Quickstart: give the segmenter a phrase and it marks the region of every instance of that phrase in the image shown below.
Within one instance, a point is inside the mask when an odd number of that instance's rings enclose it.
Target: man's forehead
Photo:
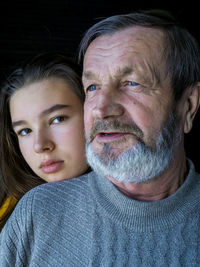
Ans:
[[[140,26],[132,26],[125,29],[120,30],[110,34],[105,34],[98,37],[93,40],[88,47],[86,53],[90,50],[98,48],[101,49],[110,48],[109,46],[113,47],[112,46],[112,45],[121,41],[130,40],[134,43],[137,42],[145,42],[150,40],[152,41],[148,44],[151,45],[153,41],[153,43],[162,43],[165,34],[162,29],[148,27]]]
[[[164,34],[161,30],[157,29],[150,28],[138,26],[136,27],[131,27],[108,35],[108,34],[97,37],[96,39],[92,41],[87,50],[84,58],[83,67],[90,65],[90,61],[94,62],[94,59],[97,63],[100,57],[100,63],[104,61],[108,58],[113,60],[116,57],[123,57],[130,53],[130,56],[136,54],[140,57],[146,58],[151,57],[154,62],[155,59],[159,60],[163,51],[164,47]]]

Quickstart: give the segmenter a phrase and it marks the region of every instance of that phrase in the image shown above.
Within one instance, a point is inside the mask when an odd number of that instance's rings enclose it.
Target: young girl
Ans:
[[[23,67],[14,71],[1,91],[0,106],[0,169],[1,173],[0,178],[0,228],[2,228],[10,215],[17,201],[30,189],[44,182],[53,182],[72,178],[80,175],[87,171],[88,167],[86,162],[83,117],[83,112],[84,92],[80,81],[81,72],[77,65],[72,62],[63,55],[55,54],[50,53],[38,56]]]

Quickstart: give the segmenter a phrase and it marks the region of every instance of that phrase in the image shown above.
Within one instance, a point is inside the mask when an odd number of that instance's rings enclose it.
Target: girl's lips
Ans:
[[[62,166],[64,162],[63,161],[59,161],[57,162],[53,162],[45,164],[42,164],[41,168],[44,173],[48,174],[50,173],[54,173],[58,171]]]
[[[105,143],[108,142],[116,141],[118,139],[125,136],[128,133],[108,132],[104,132],[100,133],[96,136],[97,140],[97,141]]]

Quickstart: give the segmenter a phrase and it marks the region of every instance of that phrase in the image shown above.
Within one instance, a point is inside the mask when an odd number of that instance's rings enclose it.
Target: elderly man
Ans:
[[[200,176],[195,172],[193,164],[186,156],[184,150],[184,134],[191,130],[194,117],[199,107],[200,91],[200,52],[197,43],[189,33],[177,25],[173,18],[161,11],[148,12],[114,16],[99,22],[88,30],[81,44],[80,55],[83,59],[83,83],[86,95],[85,108],[85,128],[87,144],[87,159],[94,171],[84,176],[72,180],[54,184],[46,184],[30,191],[19,203],[13,215],[6,225],[1,236],[0,266],[146,266],[200,266]]]

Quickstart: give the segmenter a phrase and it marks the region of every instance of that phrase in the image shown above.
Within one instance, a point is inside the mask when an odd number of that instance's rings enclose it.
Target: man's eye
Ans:
[[[17,132],[17,135],[20,136],[24,136],[28,135],[31,131],[32,130],[28,128],[24,128],[26,129],[23,129]]]
[[[58,124],[66,120],[67,118],[67,116],[58,116],[54,118],[51,122],[51,123],[56,124]]]
[[[95,91],[97,88],[97,86],[95,85],[91,85],[86,89],[89,91]]]
[[[133,81],[127,81],[127,85],[134,86],[138,86],[140,84]]]

